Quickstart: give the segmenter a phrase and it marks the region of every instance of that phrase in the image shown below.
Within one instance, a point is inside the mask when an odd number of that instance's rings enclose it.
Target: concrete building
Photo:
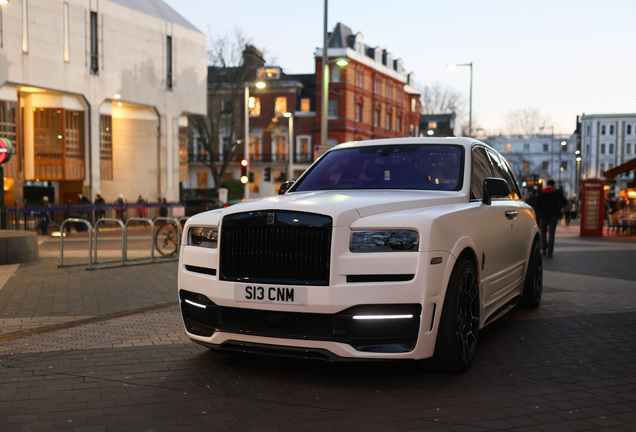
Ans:
[[[12,0],[0,8],[0,134],[12,140],[18,153],[5,168],[6,202],[22,201],[30,188],[48,186],[53,188],[56,202],[76,202],[79,191],[92,198],[98,193],[108,201],[114,201],[120,193],[131,202],[139,195],[152,200],[159,196],[178,200],[179,184],[187,176],[186,143],[187,114],[205,113],[206,75],[206,37],[161,0]]]
[[[338,23],[330,34],[328,40],[329,83],[328,130],[327,145],[330,146],[347,141],[412,136],[419,136],[421,104],[419,91],[413,87],[413,74],[409,74],[405,71],[402,59],[394,59],[393,55],[385,49],[366,45],[362,33],[353,33],[351,29],[342,23]],[[317,49],[315,53],[316,69],[316,120],[315,143],[320,143],[320,127],[322,115],[322,84],[323,66],[322,61],[323,49]],[[340,59],[348,60],[347,66],[338,66],[335,62]]]
[[[599,114],[587,115],[583,114],[581,118],[581,151],[582,155],[581,168],[582,179],[591,178],[604,178],[604,173],[622,165],[636,157],[636,114]],[[610,196],[618,195],[620,191],[633,186],[635,179],[634,170],[617,174],[609,189]]]
[[[541,188],[550,179],[554,179],[558,187],[562,186],[565,196],[571,196],[577,194],[576,167],[576,137],[571,135],[536,134],[531,136],[515,135],[508,136],[500,135],[486,138],[486,142],[502,154],[508,162],[520,186],[525,177],[529,187],[536,186]]]

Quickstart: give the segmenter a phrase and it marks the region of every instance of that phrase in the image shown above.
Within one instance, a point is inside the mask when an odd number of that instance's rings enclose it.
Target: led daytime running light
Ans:
[[[206,306],[205,305],[194,302],[187,299],[185,299],[185,302],[194,306],[202,308],[206,308]]]
[[[403,315],[359,315],[353,316],[353,319],[358,320],[371,320],[394,319],[408,319],[413,318],[413,314],[407,314]]]

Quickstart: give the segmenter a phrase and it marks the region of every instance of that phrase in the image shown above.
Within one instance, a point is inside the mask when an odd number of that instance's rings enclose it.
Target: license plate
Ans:
[[[252,284],[235,284],[234,291],[234,299],[237,301],[247,302],[270,303],[286,304],[307,305],[307,287],[291,287],[270,285]]]

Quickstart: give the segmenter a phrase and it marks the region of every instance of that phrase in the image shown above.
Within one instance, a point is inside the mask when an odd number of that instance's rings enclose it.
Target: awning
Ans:
[[[608,171],[604,172],[603,176],[608,180],[612,180],[618,175],[625,172],[636,168],[636,158],[623,164]]]

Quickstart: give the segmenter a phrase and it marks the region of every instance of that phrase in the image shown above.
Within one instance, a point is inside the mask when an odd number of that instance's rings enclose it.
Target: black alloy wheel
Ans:
[[[539,240],[538,239],[533,242],[533,244],[528,264],[528,271],[527,269],[520,305],[527,308],[537,308],[540,304],[542,295],[543,273],[542,255],[541,253]]]
[[[458,259],[450,279],[444,302],[437,336],[434,360],[434,365],[440,370],[448,372],[464,372],[471,366],[476,350],[478,341],[480,308],[479,287],[478,275],[474,265],[470,261],[463,259]]]

